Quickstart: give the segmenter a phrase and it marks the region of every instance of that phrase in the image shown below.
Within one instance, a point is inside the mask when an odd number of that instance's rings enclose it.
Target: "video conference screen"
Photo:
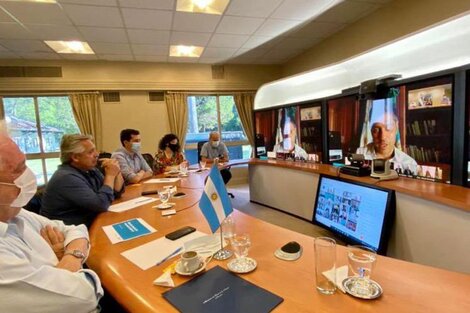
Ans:
[[[320,176],[320,178],[314,211],[313,222],[329,230],[338,235],[351,244],[358,244],[366,246],[380,253],[385,253],[387,243],[394,211],[392,207],[393,203],[392,199],[393,195],[393,191],[371,186],[364,185],[340,179],[324,176]]]

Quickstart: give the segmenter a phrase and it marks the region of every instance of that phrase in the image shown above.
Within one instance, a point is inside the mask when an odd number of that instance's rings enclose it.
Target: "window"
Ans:
[[[6,120],[7,128],[9,134],[19,147],[26,154],[27,160],[27,166],[30,167],[35,174],[39,185],[45,184],[55,171],[60,163],[59,155],[60,149],[60,141],[63,135],[69,133],[80,133],[74,117],[68,96],[34,96],[32,97],[3,97],[1,102],[4,116],[0,116]]]
[[[190,163],[194,164],[198,162],[197,147],[197,143],[201,141],[207,141],[211,131],[219,131],[221,134],[221,139],[226,145],[229,151],[229,159],[242,159],[251,157],[251,149],[245,134],[235,104],[233,95],[205,95],[197,96],[193,95],[188,97],[188,107],[189,111],[188,118],[188,129],[186,137],[186,144],[185,148],[186,156]]]

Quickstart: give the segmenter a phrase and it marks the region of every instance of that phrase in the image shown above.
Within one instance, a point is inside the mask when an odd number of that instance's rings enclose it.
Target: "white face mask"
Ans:
[[[37,186],[35,174],[27,167],[25,171],[16,179],[13,184],[9,183],[0,183],[1,184],[10,185],[14,185],[20,189],[20,192],[17,197],[10,205],[11,207],[20,208],[24,207],[32,198],[35,194],[37,190]]]
[[[221,141],[212,141],[212,146],[214,147],[218,147],[220,142]]]
[[[141,145],[141,143],[139,142],[133,142],[132,145],[132,151],[136,152],[136,153],[140,151]]]

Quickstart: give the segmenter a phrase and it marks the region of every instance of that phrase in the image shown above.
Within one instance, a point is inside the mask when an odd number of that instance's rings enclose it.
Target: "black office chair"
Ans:
[[[112,154],[107,152],[102,152],[100,153],[98,158],[100,159],[104,159],[111,158]]]
[[[232,175],[230,171],[231,167],[229,166],[219,171],[220,172],[222,177],[225,185],[229,182],[232,177]],[[208,141],[201,141],[197,143],[198,158],[198,162],[202,161],[201,160],[201,156],[202,146]],[[228,194],[231,198],[235,198],[234,197],[233,193],[228,192]]]
[[[155,161],[153,156],[149,153],[145,153],[141,155],[143,156],[143,157],[152,170],[153,170],[154,165]]]
[[[32,198],[24,207],[24,209],[37,214],[40,214],[40,211],[42,203],[42,198],[44,191],[45,187],[40,187]]]

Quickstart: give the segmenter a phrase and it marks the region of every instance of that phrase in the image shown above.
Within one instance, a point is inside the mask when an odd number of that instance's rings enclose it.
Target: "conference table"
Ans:
[[[258,266],[252,273],[240,274],[241,277],[283,298],[283,302],[275,308],[273,312],[424,312],[470,312],[470,275],[407,262],[379,255],[371,277],[383,287],[383,295],[376,300],[363,300],[352,297],[338,290],[332,295],[323,295],[317,292],[315,286],[314,255],[313,246],[314,238],[270,224],[234,209],[236,231],[249,233],[253,244],[248,255],[257,261]],[[175,183],[151,184],[145,183],[127,186],[124,195],[116,203],[140,196],[142,191],[160,189],[167,185],[174,185],[187,196],[169,201],[175,203],[176,215],[163,217],[160,210],[153,208],[158,201],[119,213],[107,212],[99,215],[90,229],[91,251],[86,264],[97,273],[108,292],[129,312],[178,312],[175,308],[161,296],[170,288],[154,285],[153,281],[162,274],[163,270],[178,259],[172,259],[144,271],[121,255],[125,251],[155,240],[183,226],[193,226],[199,231],[210,234],[210,228],[198,206],[208,171],[192,173]],[[155,233],[112,245],[102,227],[137,217],[141,218],[157,230]],[[274,251],[289,241],[297,241],[303,248],[302,257],[295,261],[283,261],[274,256]],[[337,245],[337,266],[347,265],[347,248]],[[172,276],[176,287],[193,278],[176,274]],[[218,265],[226,269],[229,260],[219,261],[213,259],[207,266],[206,270]]]

